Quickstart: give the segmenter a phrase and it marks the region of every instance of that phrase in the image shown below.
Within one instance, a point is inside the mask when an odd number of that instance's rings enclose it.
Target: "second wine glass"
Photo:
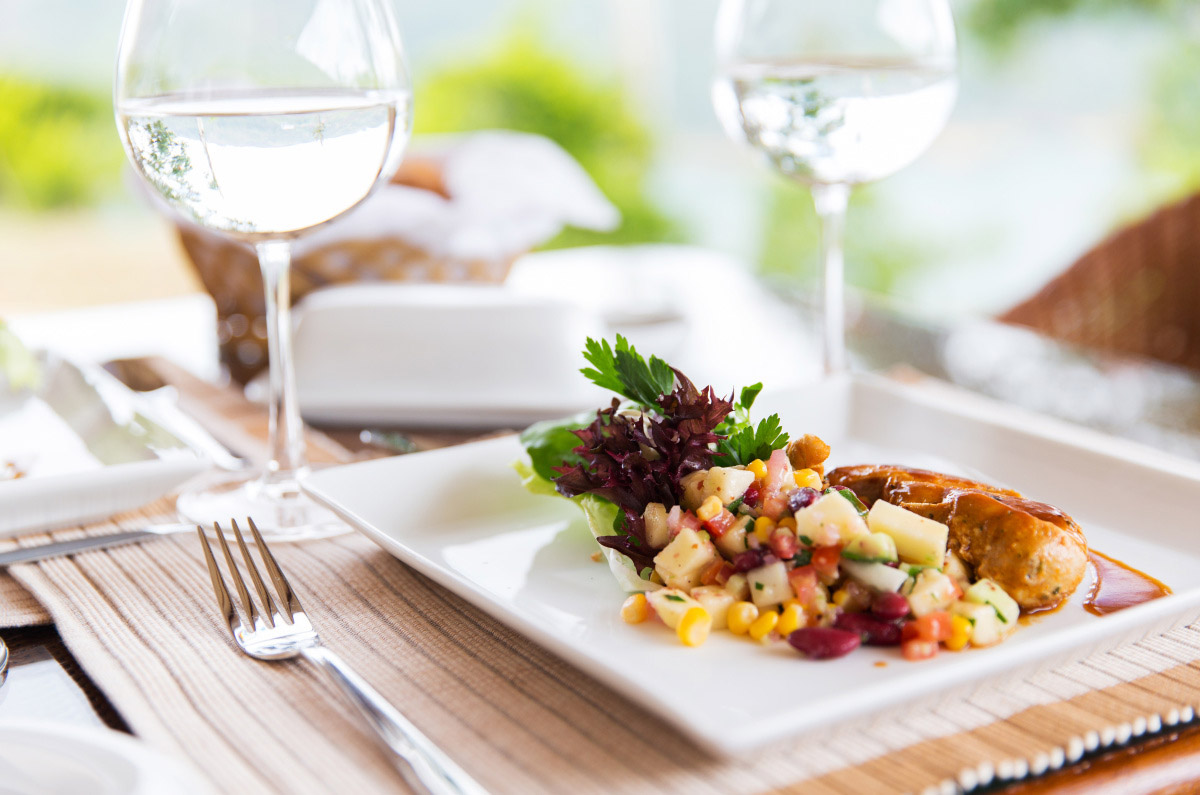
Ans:
[[[298,484],[308,468],[292,363],[289,271],[293,239],[357,206],[398,167],[411,127],[410,85],[399,34],[387,0],[129,0],[123,26],[113,95],[118,127],[129,158],[152,192],[169,210],[187,222],[255,247],[263,278],[270,363],[270,459],[263,473],[179,496],[178,509],[187,519],[205,524],[251,515],[269,540],[299,540],[345,531],[345,524],[303,495]]]
[[[809,185],[821,227],[823,270],[823,358],[827,374],[846,369],[844,306],[843,239],[844,220],[851,187],[890,175],[920,156],[944,127],[956,99],[956,39],[951,11],[946,0],[722,0],[715,30],[719,73],[713,89],[713,104],[727,133],[758,148],[779,172]]]

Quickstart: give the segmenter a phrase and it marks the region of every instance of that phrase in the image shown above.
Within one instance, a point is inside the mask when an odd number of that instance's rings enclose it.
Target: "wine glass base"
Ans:
[[[292,542],[326,538],[349,532],[352,528],[332,512],[316,503],[301,491],[294,481],[272,483],[257,478],[227,481],[199,490],[180,494],[175,508],[185,521],[195,522],[211,532],[214,523],[220,523],[223,528],[228,528],[232,520],[237,520],[244,529],[246,518],[251,518],[267,543]],[[254,538],[247,532],[246,541],[252,543]]]

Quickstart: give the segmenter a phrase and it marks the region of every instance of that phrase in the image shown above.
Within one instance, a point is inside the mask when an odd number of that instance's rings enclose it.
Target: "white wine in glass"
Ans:
[[[125,12],[113,98],[119,130],[131,163],[161,203],[182,219],[256,248],[263,277],[270,362],[270,459],[263,472],[179,496],[178,510],[187,518],[205,525],[250,515],[269,540],[302,540],[345,531],[345,524],[304,496],[298,485],[308,468],[295,392],[291,346],[289,271],[293,239],[357,206],[398,168],[411,128],[411,94],[401,43],[388,0],[131,0]]]
[[[824,270],[823,342],[826,373],[845,370],[842,235],[851,186],[882,179],[907,165],[925,151],[943,128],[954,105],[957,91],[955,33],[947,0],[724,0],[719,10],[716,31],[719,72],[713,91],[714,107],[728,134],[758,148],[778,171],[810,186],[822,229]]]

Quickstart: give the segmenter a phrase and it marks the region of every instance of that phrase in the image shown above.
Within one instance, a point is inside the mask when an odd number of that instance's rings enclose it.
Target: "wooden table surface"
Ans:
[[[1200,720],[1154,734],[1148,734],[1115,748],[1085,756],[1079,763],[1017,783],[995,784],[976,792],[1030,795],[1045,793],[1111,793],[1115,794],[1200,792]],[[247,402],[238,391],[213,386],[162,360],[140,360],[114,364],[108,369],[136,388],[150,389],[168,382],[179,390],[181,407],[199,420],[214,436],[238,453],[257,456],[266,430],[262,408]],[[48,689],[33,695],[35,704],[43,694],[47,704],[63,704],[62,714],[43,714],[35,717],[70,720],[80,704],[69,704],[70,699],[86,701],[88,712],[103,724],[120,731],[129,731],[119,714],[82,671],[52,626],[3,630],[3,639],[10,649],[11,682],[3,687],[12,691],[14,682],[20,687],[22,667],[52,662],[78,686],[79,694],[40,678],[34,686]],[[313,432],[309,438],[310,455],[315,462],[334,463],[393,454],[393,450],[365,442],[357,429],[327,429]],[[467,441],[472,436],[458,432],[432,433],[404,433],[420,450]],[[30,718],[34,715],[13,715],[14,707],[6,704],[4,689],[0,691],[0,718]]]

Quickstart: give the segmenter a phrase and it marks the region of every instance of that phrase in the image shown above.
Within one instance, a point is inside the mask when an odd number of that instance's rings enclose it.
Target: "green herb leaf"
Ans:
[[[658,397],[671,393],[675,383],[674,370],[664,361],[652,355],[647,362],[625,338],[617,334],[615,350],[607,340],[596,341],[588,337],[583,357],[594,367],[580,369],[582,374],[600,386],[648,408],[657,408]]]
[[[755,585],[755,589],[758,590],[763,590],[765,585],[761,582],[756,582]]]
[[[741,390],[738,402],[738,407],[748,412],[763,388],[763,382],[758,382],[756,384],[746,387]]]
[[[664,597],[667,600],[677,602],[683,602],[686,600],[682,597],[677,595],[669,594]]]
[[[799,535],[799,540],[804,544],[809,547],[815,546],[812,538],[805,534]]]
[[[810,564],[812,559],[812,549],[800,549],[792,559],[797,567]]]
[[[758,422],[757,428],[747,423],[739,428],[723,429],[729,422],[717,427],[716,432],[729,436],[717,444],[718,455],[713,464],[721,466],[745,465],[756,459],[767,459],[775,449],[785,447],[789,436],[783,431],[780,419],[776,413]]]
[[[738,509],[740,508],[744,501],[744,497],[738,497],[729,504],[726,508],[730,513],[736,514]]]

